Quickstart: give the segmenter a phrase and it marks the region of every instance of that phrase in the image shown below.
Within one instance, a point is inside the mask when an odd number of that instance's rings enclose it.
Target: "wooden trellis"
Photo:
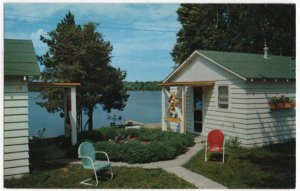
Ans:
[[[167,89],[163,88],[162,91],[162,120],[163,130],[167,130],[167,122],[179,123],[180,127],[180,132],[184,132],[186,128],[185,127],[185,120],[184,116],[185,110],[185,87],[178,87],[178,88],[176,93],[170,93]],[[168,98],[167,101],[168,107],[166,111],[165,109],[165,96],[166,94]]]

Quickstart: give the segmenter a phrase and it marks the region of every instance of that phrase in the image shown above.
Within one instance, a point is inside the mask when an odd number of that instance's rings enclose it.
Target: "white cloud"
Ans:
[[[62,10],[66,9],[66,4],[48,4],[26,3],[28,4],[16,3],[11,4],[6,2],[5,7],[5,17],[11,19],[17,19],[23,21],[35,22],[39,21],[43,19],[43,17],[51,17],[55,16],[56,13]]]
[[[31,3],[24,4],[20,3],[5,3],[5,11],[6,17],[12,19],[17,18],[12,15],[22,15],[25,17],[17,17],[19,21],[20,20],[35,22],[39,21],[44,19],[40,17],[55,17],[59,13],[65,13],[69,10],[75,14],[75,18],[81,20],[85,20],[90,19],[93,21],[104,21],[107,19],[114,19],[117,21],[132,20],[132,22],[141,21],[145,18],[155,21],[162,20],[174,15],[178,7],[178,4],[144,4],[114,3],[110,4],[106,3],[75,3],[71,4],[61,3],[43,3],[45,4]],[[123,18],[125,14],[127,17]]]
[[[47,49],[47,45],[40,40],[40,36],[42,35],[43,36],[47,36],[47,32],[46,32],[42,29],[38,29],[37,31],[30,34],[30,39],[32,40],[37,54],[41,54],[45,53]]]

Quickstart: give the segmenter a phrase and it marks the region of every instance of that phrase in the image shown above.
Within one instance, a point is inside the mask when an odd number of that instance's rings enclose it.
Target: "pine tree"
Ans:
[[[112,108],[122,110],[125,106],[128,96],[122,82],[126,76],[126,72],[115,68],[110,65],[111,59],[111,53],[113,48],[109,41],[104,40],[101,33],[96,31],[97,24],[92,23],[88,23],[82,26],[75,24],[74,15],[69,11],[59,25],[58,23],[56,28],[48,33],[48,36],[41,36],[41,40],[48,45],[49,49],[46,54],[39,58],[41,62],[45,65],[45,69],[42,73],[42,80],[46,82],[79,82],[82,84],[77,89],[77,112],[78,120],[82,122],[82,111],[84,110],[88,117],[88,129],[93,130],[93,112],[95,107],[98,103],[102,105],[104,110],[110,112]],[[46,101],[37,103],[41,106],[44,107],[50,112],[63,112],[63,89],[46,88],[41,94],[41,98]]]

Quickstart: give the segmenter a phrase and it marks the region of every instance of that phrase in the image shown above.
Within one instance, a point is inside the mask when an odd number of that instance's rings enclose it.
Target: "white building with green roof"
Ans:
[[[165,130],[169,129],[183,133],[188,132],[196,132],[206,136],[211,129],[218,129],[222,130],[227,139],[238,137],[243,146],[249,147],[288,140],[295,137],[296,133],[296,115],[294,103],[289,104],[285,107],[274,107],[270,102],[271,98],[279,103],[278,97],[284,96],[285,101],[293,102],[296,96],[295,60],[289,57],[258,54],[240,53],[198,50],[192,53],[186,60],[163,81],[162,85],[162,129]],[[167,103],[168,107],[164,107]]]
[[[28,85],[27,76],[40,75],[40,71],[32,42],[31,40],[21,40],[5,39],[4,42],[4,177],[7,178],[20,176],[29,172],[29,154],[28,139],[29,135],[28,130]]]

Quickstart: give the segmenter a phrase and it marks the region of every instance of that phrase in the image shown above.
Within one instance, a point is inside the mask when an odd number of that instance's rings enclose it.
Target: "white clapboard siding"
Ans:
[[[4,122],[6,123],[10,123],[15,122],[13,123],[24,122],[28,122],[28,115],[11,115],[7,116],[4,116]]]
[[[216,82],[215,86],[210,88],[211,89],[206,89],[206,93],[205,100],[207,107],[206,115],[204,121],[204,126],[202,134],[206,136],[208,132],[214,129],[218,129],[223,130],[224,134],[229,133],[236,135],[239,133],[244,133],[247,128],[247,112],[243,109],[238,107],[234,107],[235,101],[237,99],[239,99],[239,96],[233,96],[238,94],[246,95],[247,93],[243,88],[245,87],[245,83],[239,80],[227,80],[229,81]],[[229,109],[222,109],[218,108],[217,99],[217,89],[219,85],[229,85]],[[241,105],[246,105],[246,100],[237,102]]]
[[[29,164],[28,160],[29,156],[28,137],[29,136],[28,129],[28,86],[26,81],[24,81],[22,76],[18,77],[9,77],[5,76],[4,89],[4,172],[5,178],[14,177],[24,174],[29,172]]]
[[[22,160],[7,161],[4,162],[4,168],[8,168],[17,167],[27,166],[29,165],[29,161],[26,159],[20,159]]]
[[[26,166],[22,166],[13,168],[5,168],[4,173],[5,176],[17,175],[29,173],[29,169],[28,165],[24,165]]]
[[[27,92],[22,92],[24,93],[20,92],[14,93],[16,92],[12,93],[5,93],[4,100],[28,100],[28,96]]]
[[[276,122],[278,123],[269,122],[253,124],[251,124],[251,128],[250,130],[247,124],[243,124],[227,122],[212,120],[206,120],[206,124],[209,125],[210,125],[210,127],[220,128],[221,127],[231,128],[235,131],[238,129],[242,129],[243,132],[248,133],[252,131],[252,130],[261,129],[273,128],[273,127],[277,128],[278,127],[282,127],[295,128],[295,124],[296,124],[295,120],[286,121]]]
[[[193,104],[194,100],[194,94],[193,87],[189,87],[187,88],[186,97],[186,121],[187,131],[189,132],[193,132],[194,130],[194,102]]]
[[[10,123],[6,123],[4,124],[4,128],[5,132],[7,130],[11,131],[9,130],[17,130],[24,129],[28,129],[28,123],[26,120],[26,122]]]
[[[28,91],[28,89],[27,84],[13,84],[11,85],[5,82],[4,93],[27,93]]]
[[[26,137],[30,136],[28,134],[28,129],[24,129],[22,130],[5,131],[4,133],[4,137],[6,138],[21,137],[28,136]]]
[[[21,152],[28,151],[29,149],[27,144],[22,144],[20,145],[13,145],[5,146],[4,151],[4,153]]]
[[[24,107],[28,107],[28,100],[5,100],[4,102],[4,106],[5,108],[9,108]]]
[[[28,159],[29,157],[29,155],[27,151],[25,152],[9,153],[4,154],[4,161],[8,161],[22,159]]]
[[[223,80],[222,84],[230,84],[230,108],[226,110],[217,108],[217,87],[219,84],[217,81],[215,86],[211,92],[211,96],[206,97],[205,101],[208,107],[207,114],[206,112],[203,135],[207,135],[210,130],[219,129],[223,131],[227,136],[227,138],[234,137],[239,137],[239,138],[243,145],[252,146],[259,144],[267,144],[272,142],[272,140],[279,141],[294,137],[295,133],[295,119],[296,115],[294,109],[288,110],[275,111],[271,110],[268,103],[268,99],[273,96],[278,96],[283,95],[291,97],[295,97],[295,90],[293,84],[281,83],[265,83],[265,85],[251,83],[250,85],[241,83],[237,85],[233,81],[224,82]],[[250,142],[253,138],[253,143]]]
[[[247,94],[247,104],[245,108],[248,110],[248,131],[249,138],[244,140],[244,144],[249,145],[259,145],[273,143],[278,142],[292,138],[294,138],[296,134],[296,114],[294,109],[286,110],[272,110],[269,108],[268,99],[273,96],[279,96],[284,95],[290,97],[295,97],[295,82],[270,82],[266,83],[251,83],[247,84],[246,88]]]
[[[287,133],[287,134],[279,136],[268,137],[258,138],[256,139],[246,140],[242,142],[242,146],[248,147],[259,146],[266,145],[264,144],[271,143],[276,143],[286,141],[295,138],[295,135],[293,134]]]
[[[4,110],[4,114],[5,116],[12,115],[22,115],[20,114],[28,115],[28,108],[24,107],[22,108],[5,108]]]
[[[15,145],[24,144],[28,144],[29,142],[28,137],[18,137],[16,138],[5,138],[4,143],[4,145]]]

